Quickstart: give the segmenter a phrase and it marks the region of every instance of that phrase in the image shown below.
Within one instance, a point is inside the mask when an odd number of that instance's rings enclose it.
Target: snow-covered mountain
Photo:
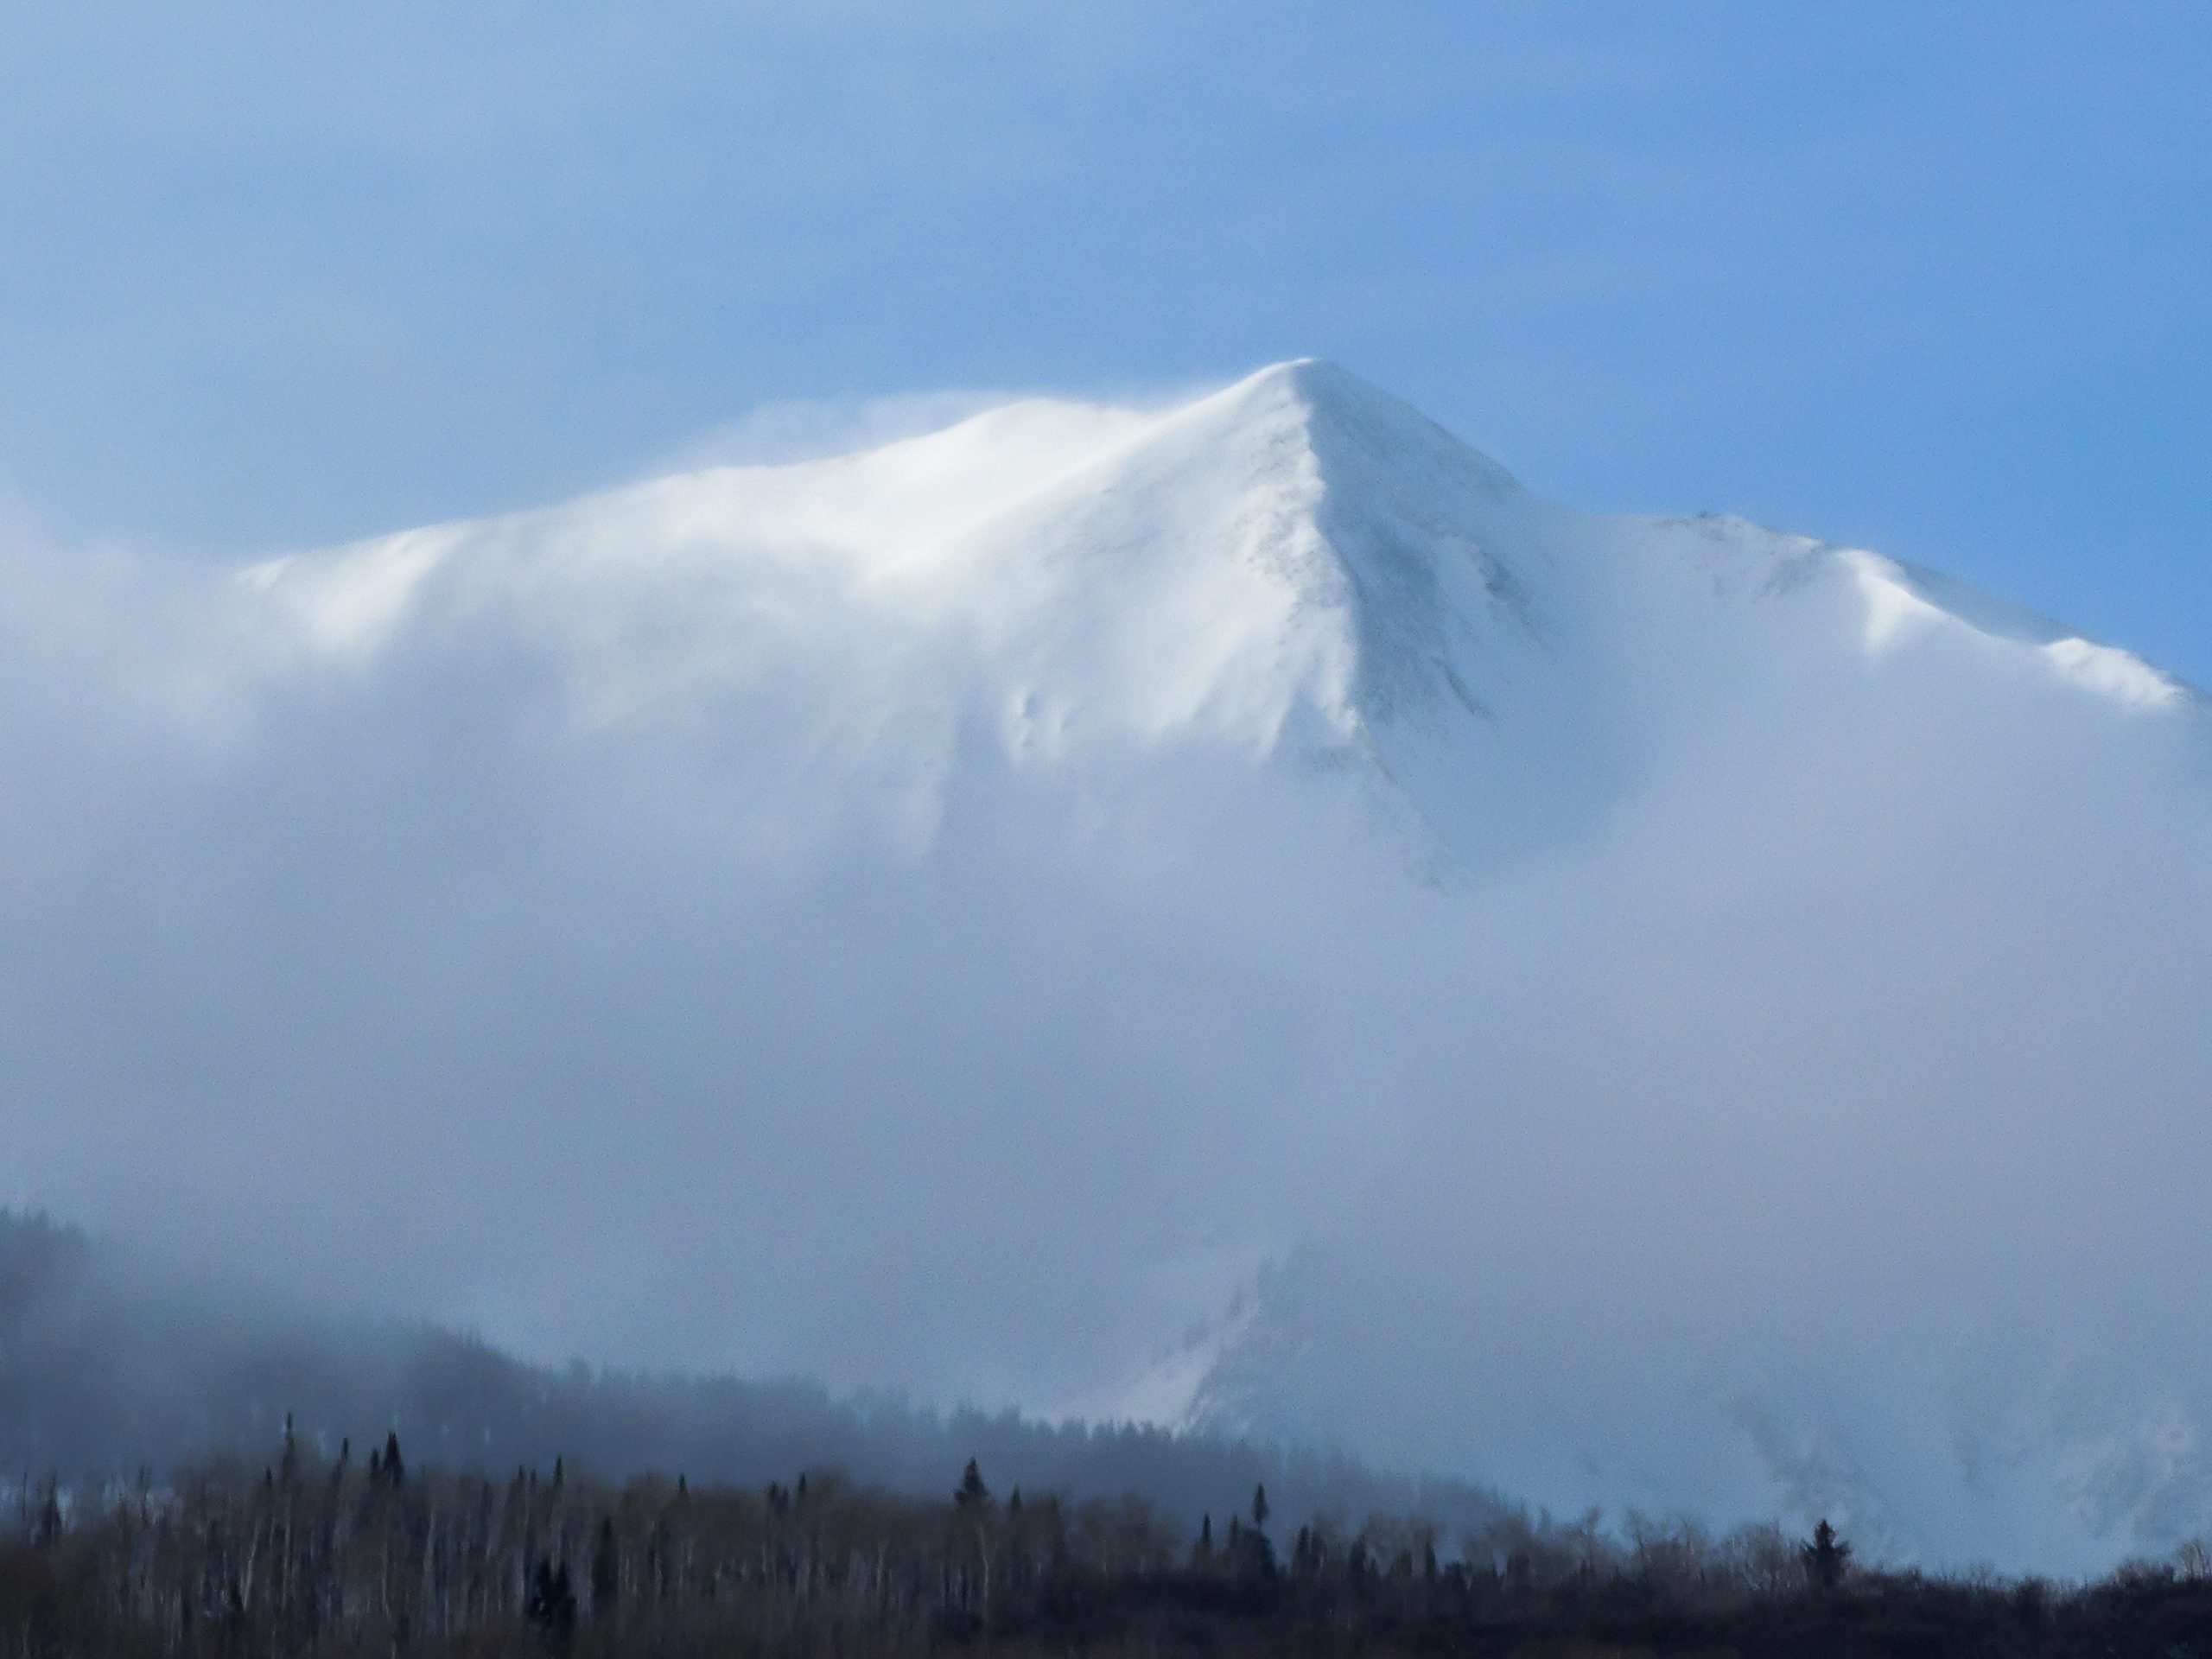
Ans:
[[[1415,411],[1338,367],[1306,360],[1170,408],[1025,401],[866,454],[679,475],[545,510],[424,529],[225,575],[127,582],[82,603],[67,638],[23,626],[1,764],[54,800],[0,847],[19,957],[0,980],[14,1091],[62,1104],[24,1137],[33,1196],[213,1243],[245,1230],[302,1273],[436,1306],[541,1351],[810,1370],[837,1380],[1347,1444],[1372,1459],[1484,1477],[1551,1505],[1835,1516],[1872,1547],[2069,1567],[2212,1527],[2212,1343],[2188,1323],[2212,1249],[2198,1220],[2212,1154],[2212,810],[2202,699],[2147,664],[1920,569],[1734,519],[1595,517],[1547,503]]]
[[[511,628],[553,651],[581,728],[667,715],[702,693],[779,672],[805,671],[811,752],[833,760],[846,807],[896,778],[880,808],[925,842],[959,745],[974,737],[1014,766],[1078,767],[1090,748],[1126,753],[1185,743],[1361,770],[1456,855],[1567,833],[1621,787],[1652,730],[1702,696],[1734,696],[1755,675],[1855,672],[1910,644],[2005,673],[2063,679],[2119,707],[2173,709],[2193,695],[2145,663],[1928,572],[1728,518],[1603,518],[1554,507],[1414,410],[1327,362],[1278,364],[1217,393],[1161,412],[1027,401],[876,451],[786,467],[721,467],[539,512],[444,526],[261,565],[247,574],[311,653],[363,664],[442,627]]]

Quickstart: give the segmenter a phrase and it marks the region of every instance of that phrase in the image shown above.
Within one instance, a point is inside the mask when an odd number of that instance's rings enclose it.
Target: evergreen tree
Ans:
[[[990,1494],[981,1476],[977,1461],[972,1458],[966,1464],[959,1487],[953,1497],[956,1506],[963,1510],[979,1509],[989,1503]]]
[[[620,1594],[620,1561],[619,1547],[611,1516],[602,1519],[591,1569],[592,1609],[594,1617],[603,1620],[611,1615]]]
[[[383,1457],[383,1474],[387,1484],[397,1491],[404,1482],[404,1465],[395,1427],[388,1433]]]
[[[1278,1565],[1272,1542],[1262,1530],[1254,1528],[1245,1531],[1241,1541],[1241,1547],[1233,1553],[1233,1560],[1238,1570],[1245,1576],[1262,1580],[1271,1580],[1277,1575]]]
[[[1835,1590],[1847,1573],[1852,1546],[1840,1540],[1828,1521],[1824,1518],[1817,1525],[1812,1540],[1800,1548],[1800,1557],[1808,1581],[1816,1588],[1823,1592]]]
[[[576,1617],[576,1605],[568,1567],[564,1560],[556,1570],[549,1558],[540,1557],[532,1574],[524,1611],[528,1619],[551,1640],[565,1640],[573,1631]]]

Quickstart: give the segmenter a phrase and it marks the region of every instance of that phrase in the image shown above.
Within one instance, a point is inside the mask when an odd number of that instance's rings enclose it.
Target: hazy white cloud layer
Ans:
[[[1029,404],[853,465],[729,472],[239,574],[45,555],[19,532],[0,558],[0,1083],[10,1197],[355,1296],[470,1320],[535,1352],[802,1371],[1043,1408],[1142,1395],[1157,1363],[1210,1363],[1198,1419],[1345,1440],[1372,1457],[1478,1473],[1549,1503],[1837,1515],[1889,1548],[2065,1567],[2212,1525],[2212,1336],[2201,1317],[2212,1159],[2212,802],[2201,715],[2150,672],[1874,562],[1731,524],[1585,520],[1540,507],[1365,388],[1296,370],[1173,416]]]

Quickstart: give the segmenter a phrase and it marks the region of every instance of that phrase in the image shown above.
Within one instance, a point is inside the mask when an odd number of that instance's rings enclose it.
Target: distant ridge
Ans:
[[[1007,1410],[935,1410],[890,1395],[836,1396],[817,1382],[524,1364],[481,1340],[422,1322],[337,1315],[241,1281],[177,1273],[48,1217],[0,1211],[0,1477],[60,1475],[72,1482],[160,1478],[207,1460],[274,1458],[286,1421],[326,1460],[350,1439],[361,1459],[393,1427],[416,1458],[497,1477],[520,1466],[550,1471],[556,1459],[617,1481],[654,1473],[757,1487],[830,1468],[887,1491],[935,1497],[971,1457],[1036,1495],[1146,1497],[1178,1524],[1192,1527],[1206,1510],[1230,1511],[1261,1481],[1294,1524],[1316,1511],[1423,1513],[1454,1526],[1477,1526],[1518,1513],[1505,1499],[1464,1482],[1376,1474],[1347,1459],[1121,1423],[1042,1423]]]

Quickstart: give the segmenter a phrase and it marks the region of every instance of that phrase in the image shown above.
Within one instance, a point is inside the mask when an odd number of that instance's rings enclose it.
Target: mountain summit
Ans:
[[[2064,681],[2119,708],[2173,709],[2187,690],[2141,661],[1932,575],[1871,555],[1725,518],[1605,518],[1554,507],[1413,409],[1332,364],[1301,359],[1163,411],[1033,400],[870,452],[780,467],[718,467],[538,511],[426,529],[257,567],[247,578],[307,653],[359,665],[468,626],[514,632],[545,651],[582,728],[671,717],[742,688],[768,658],[819,680],[804,712],[825,754],[881,783],[883,761],[914,787],[899,814],[921,834],[938,808],[923,779],[946,777],[957,747],[986,732],[1012,764],[1073,765],[1086,748],[1212,744],[1249,760],[1274,754],[1371,771],[1440,847],[1466,853],[1536,841],[1593,811],[1681,701],[1713,694],[1720,664],[1808,683],[1825,673],[1854,677],[1890,657],[1979,660],[1989,674]]]
[[[1601,517],[1547,503],[1414,410],[1339,368],[1301,360],[1169,407],[1030,399],[865,453],[690,472],[556,505],[16,608],[0,689],[0,781],[17,806],[0,842],[0,1097],[40,1103],[9,1147],[22,1192],[168,1249],[244,1250],[315,1289],[468,1323],[532,1356],[814,1376],[834,1386],[1207,1427],[1475,1478],[1554,1510],[1832,1520],[1871,1552],[2082,1569],[2212,1525],[2212,1338],[2183,1319],[2212,1273],[2201,1173],[2212,1165],[2212,790],[2200,699],[2135,657],[1879,555],[1721,518]]]

